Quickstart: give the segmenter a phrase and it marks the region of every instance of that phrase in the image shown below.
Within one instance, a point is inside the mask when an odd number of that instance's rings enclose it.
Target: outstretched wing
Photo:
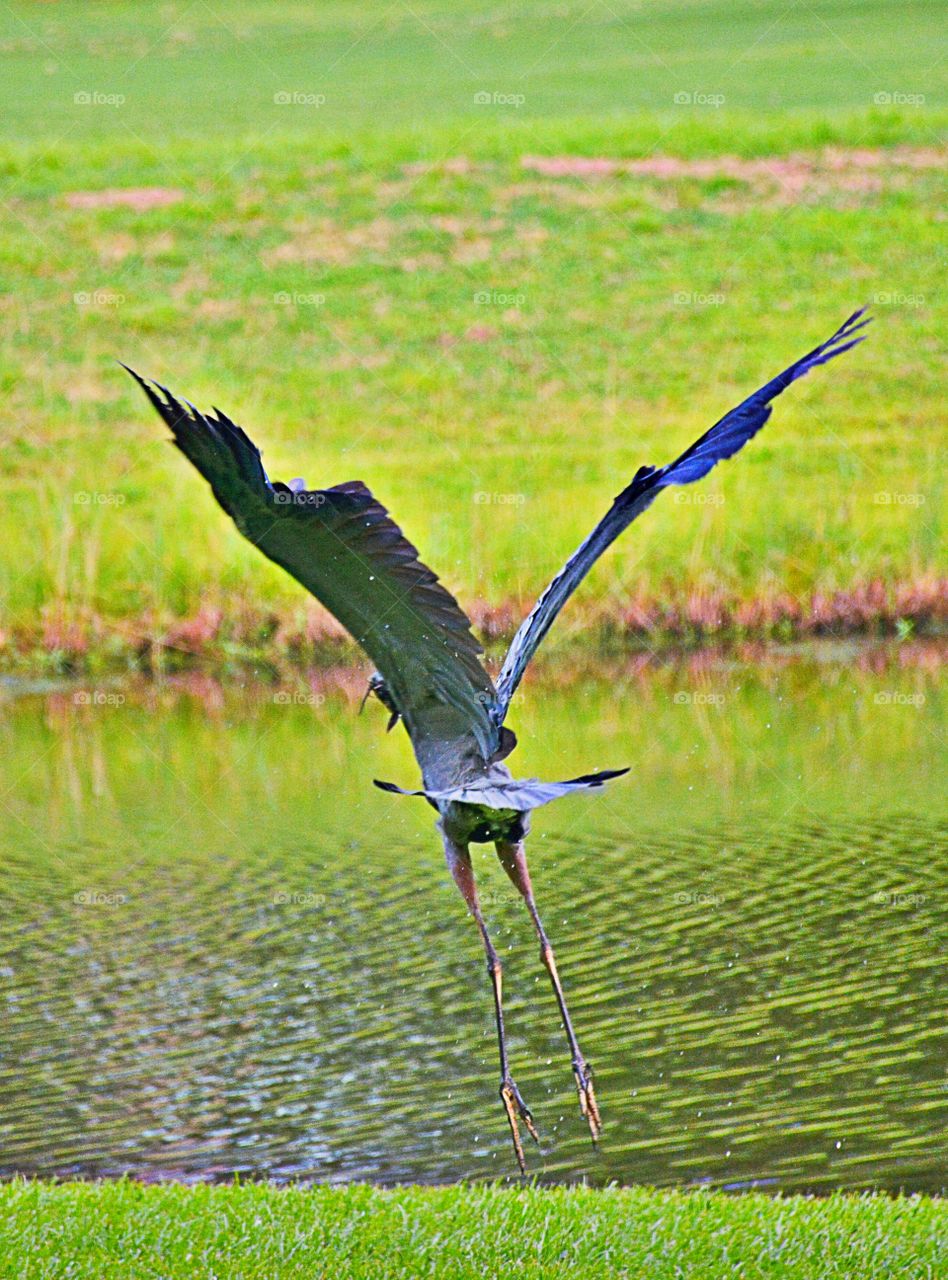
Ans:
[[[465,614],[365,485],[355,480],[323,490],[306,491],[301,481],[271,484],[262,465],[260,452],[245,433],[218,410],[209,418],[190,405],[183,407],[164,386],[155,388],[129,369],[173,434],[174,443],[210,483],[214,495],[245,537],[303,584],[348,630],[377,666],[406,725],[427,786],[446,786],[489,759],[498,749],[501,734],[490,716],[496,692],[479,658],[481,651]]]
[[[383,791],[410,796],[422,796],[434,803],[454,802],[481,806],[495,810],[525,811],[539,807],[577,790],[600,789],[606,782],[630,772],[627,767],[613,770],[605,770],[564,781],[544,782],[537,779],[493,779],[486,777],[468,785],[437,791],[428,789],[406,790],[392,783],[374,779],[374,784]]]
[[[859,309],[827,341],[808,353],[724,416],[674,462],[663,467],[642,466],[628,487],[615,498],[611,508],[543,593],[517,633],[507,654],[497,684],[498,696],[495,712],[498,723],[502,723],[512,696],[530,660],[559,612],[597,559],[628,526],[653,502],[663,487],[691,483],[705,476],[717,463],[734,455],[764,426],[771,414],[771,401],[804,374],[857,345],[864,338],[852,336],[870,322]]]

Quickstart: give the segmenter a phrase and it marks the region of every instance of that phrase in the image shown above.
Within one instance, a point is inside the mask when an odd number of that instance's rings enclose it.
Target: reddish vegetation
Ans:
[[[770,193],[778,203],[794,203],[807,196],[824,195],[829,191],[870,192],[897,181],[899,170],[941,169],[945,162],[945,153],[935,148],[901,148],[886,150],[828,148],[814,153],[797,152],[784,157],[743,158],[736,156],[688,159],[660,155],[637,159],[571,156],[523,156],[522,167],[548,178],[576,178],[589,180],[620,175],[635,176],[667,182],[690,178],[704,181],[726,178]]]
[[[720,177],[749,181],[760,176],[785,177],[792,180],[827,170],[838,173],[850,170],[887,168],[938,169],[944,165],[945,154],[937,148],[901,148],[886,150],[828,148],[818,153],[798,152],[782,157],[743,158],[729,155],[691,159],[662,155],[636,159],[571,156],[549,157],[524,155],[521,162],[524,168],[551,177],[598,177],[621,173],[636,174],[670,180],[691,177],[705,180]]]
[[[230,681],[201,670],[183,670],[157,682],[147,678],[121,682],[123,699],[155,711],[185,701],[200,703],[203,713],[210,719],[225,717],[235,696],[244,704],[254,700],[314,709],[329,701],[343,701],[356,712],[366,693],[366,664],[356,665],[325,665],[280,672],[278,680]],[[656,674],[666,670],[678,683],[679,677],[699,681],[714,679],[723,664],[740,663],[772,671],[783,670],[800,661],[800,651],[756,642],[743,642],[735,646],[708,646],[687,651],[639,652],[605,660],[594,654],[585,661],[542,660],[528,669],[525,683],[566,690],[592,676],[618,683],[638,682],[642,699],[654,698],[663,685],[656,683]],[[854,644],[838,656],[851,671],[879,675],[896,670],[913,672],[937,681],[945,664],[945,642],[921,639],[898,643]],[[53,725],[71,723],[77,715],[94,718],[95,706],[78,704],[74,688],[54,690],[46,696],[47,715]]]
[[[107,620],[95,615],[48,611],[35,631],[0,631],[0,666],[47,669],[50,661],[64,669],[83,670],[112,662],[127,667],[131,661],[142,670],[186,666],[197,659],[214,663],[237,658],[289,668],[340,661],[356,670],[365,663],[363,656],[338,623],[315,603],[282,617],[243,605],[230,610],[208,604],[186,618],[148,615],[132,620]],[[632,648],[677,643],[739,645],[751,640],[894,634],[900,624],[911,623],[917,632],[940,631],[948,620],[948,580],[931,577],[893,586],[876,579],[848,589],[801,598],[782,592],[745,599],[708,592],[675,593],[673,589],[661,597],[639,595],[597,609],[571,610],[575,637],[577,620],[583,622],[584,649],[597,654],[601,639],[618,640]],[[469,610],[476,632],[492,647],[508,641],[530,606],[512,599],[493,605],[477,601]]]

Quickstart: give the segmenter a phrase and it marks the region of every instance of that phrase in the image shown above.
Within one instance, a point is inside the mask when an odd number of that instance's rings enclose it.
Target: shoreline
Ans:
[[[246,603],[213,602],[184,617],[155,611],[128,618],[107,618],[95,613],[47,609],[33,626],[0,624],[0,673],[19,677],[133,673],[152,675],[194,669],[226,670],[238,666],[263,666],[276,675],[317,667],[361,667],[369,661],[333,618],[314,601],[283,610]],[[747,643],[768,646],[820,639],[904,640],[910,638],[937,639],[948,633],[948,580],[928,576],[889,584],[877,579],[844,590],[815,592],[804,598],[785,591],[742,597],[709,591],[674,592],[660,598],[641,595],[622,600],[569,608],[552,637],[551,649],[593,649],[604,657],[680,649],[686,651],[714,648],[734,652]],[[490,660],[501,654],[533,603],[509,600],[496,604],[477,600],[467,611]]]

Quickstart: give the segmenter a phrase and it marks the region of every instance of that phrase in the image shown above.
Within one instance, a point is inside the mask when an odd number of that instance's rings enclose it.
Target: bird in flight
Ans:
[[[263,467],[260,452],[243,430],[217,409],[209,416],[126,367],[172,432],[173,442],[210,484],[213,494],[244,536],[306,587],[344,626],[375,664],[368,688],[390,712],[390,725],[403,721],[422,775],[422,789],[405,791],[391,783],[375,781],[385,791],[423,797],[436,810],[448,866],[480,933],[492,986],[500,1060],[500,1092],[519,1169],[526,1172],[521,1125],[538,1141],[536,1126],[511,1072],[505,1037],[501,964],[483,918],[473,874],[470,844],[493,842],[503,869],[525,901],[557,1001],[569,1049],[580,1108],[595,1143],[602,1129],[591,1069],[579,1047],[552,949],[535,902],[524,846],[533,809],[572,792],[598,788],[628,770],[606,770],[555,782],[514,778],[506,763],[517,739],[505,722],[512,698],[531,659],[561,609],[606,548],[668,487],[693,483],[742,448],[769,420],[772,401],[797,379],[863,341],[867,320],[859,309],[830,337],[732,409],[675,460],[664,466],[642,466],[549,585],[515,635],[495,684],[485,666],[468,617],[361,480],[308,490],[302,480],[270,481]]]

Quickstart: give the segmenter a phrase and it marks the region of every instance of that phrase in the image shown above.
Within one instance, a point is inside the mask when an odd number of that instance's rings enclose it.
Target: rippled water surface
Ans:
[[[386,737],[382,707],[355,714],[363,678],[331,673],[288,687],[187,678],[156,685],[91,684],[36,690],[8,685],[0,698],[0,1010],[0,1171],[216,1178],[239,1172],[277,1177],[435,1181],[507,1174],[513,1166],[497,1089],[491,998],[476,933],[448,876],[427,806],[374,790],[372,776],[413,784],[416,773],[401,729]],[[603,794],[565,800],[537,813],[529,846],[534,880],[585,1050],[595,1068],[606,1133],[594,1154],[579,1116],[558,1020],[525,913],[485,846],[474,857],[491,927],[503,956],[514,1072],[542,1130],[531,1168],[546,1179],[809,1188],[944,1188],[947,761],[936,652],[906,648],[819,650],[748,663],[712,658],[632,664],[530,684],[513,711],[522,746],[511,762],[520,774],[565,777],[596,767],[630,764],[633,771]]]

